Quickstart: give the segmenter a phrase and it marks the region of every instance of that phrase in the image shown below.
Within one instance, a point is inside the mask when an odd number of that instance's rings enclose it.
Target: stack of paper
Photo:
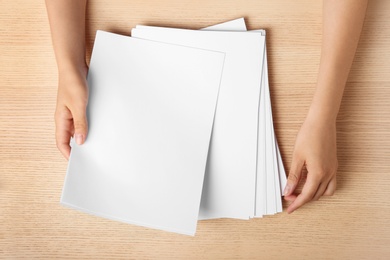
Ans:
[[[88,108],[89,132],[86,142],[81,146],[73,145],[61,201],[65,205],[96,215],[129,223],[190,235],[195,235],[197,219],[228,218],[247,219],[282,212],[281,191],[285,184],[286,178],[274,132],[269,90],[265,38],[265,30],[247,32],[243,18],[200,30],[190,30],[144,26],[138,26],[132,30],[130,37],[99,31],[96,37],[88,77],[90,92]]]

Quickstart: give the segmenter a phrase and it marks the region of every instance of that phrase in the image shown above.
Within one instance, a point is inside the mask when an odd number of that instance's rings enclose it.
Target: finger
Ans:
[[[294,201],[297,197],[297,195],[295,194],[290,194],[292,195],[284,196],[284,198],[285,200],[290,202]]]
[[[71,148],[69,144],[67,144],[64,142],[59,142],[61,143],[57,143],[57,147],[64,157],[68,160],[69,160]]]
[[[299,182],[302,172],[302,168],[304,164],[304,161],[299,159],[293,159],[293,160],[290,171],[288,177],[287,183],[283,193],[284,196],[288,196],[292,194],[297,186]]]
[[[323,195],[326,196],[333,196],[335,192],[337,184],[336,174],[330,181]]]
[[[73,121],[71,118],[70,112],[66,109],[62,110],[64,111],[58,112],[57,112],[55,117],[56,127],[56,141],[57,147],[59,150],[67,160],[69,159],[71,148],[69,144],[70,140],[70,138],[73,134],[74,131],[73,126]]]
[[[320,181],[314,177],[312,176],[314,175],[309,173],[307,180],[302,190],[301,194],[297,196],[296,200],[288,207],[287,211],[289,214],[293,212],[308,202],[312,200],[320,184]]]
[[[324,193],[327,188],[329,182],[322,182],[319,187],[312,200],[317,200],[322,196],[323,196]]]
[[[74,130],[74,134],[75,140],[78,145],[80,145],[84,143],[86,139],[88,128],[88,126],[86,114],[86,105],[82,104],[84,105],[79,105],[78,107],[71,110],[73,118]]]

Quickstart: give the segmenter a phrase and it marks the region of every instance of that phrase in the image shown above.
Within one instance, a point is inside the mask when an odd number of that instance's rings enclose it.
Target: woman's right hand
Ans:
[[[88,130],[88,124],[86,115],[86,111],[88,100],[88,86],[86,77],[87,75],[88,68],[85,64],[85,67],[78,69],[71,69],[68,71],[63,71],[59,73],[59,82],[57,98],[57,104],[55,113],[56,135],[56,143],[58,148],[66,159],[69,159],[71,149],[70,144],[70,139],[73,135],[77,144],[80,145],[84,143],[86,139]]]

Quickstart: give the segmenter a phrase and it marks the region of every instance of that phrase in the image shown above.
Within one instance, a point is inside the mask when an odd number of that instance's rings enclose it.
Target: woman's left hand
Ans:
[[[338,167],[336,139],[336,123],[323,120],[317,116],[308,116],[302,126],[297,136],[294,149],[292,163],[290,170],[286,187],[284,191],[285,200],[292,202],[286,212],[291,213],[310,201],[317,200],[323,195],[328,196],[333,195],[336,189],[336,172]],[[302,171],[305,166],[308,172],[306,181],[300,194],[294,193],[302,175]]]

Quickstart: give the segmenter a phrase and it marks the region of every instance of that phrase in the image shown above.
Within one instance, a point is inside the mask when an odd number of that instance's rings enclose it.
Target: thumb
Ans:
[[[284,196],[288,196],[292,194],[297,186],[301,177],[302,169],[304,164],[304,160],[302,160],[298,157],[294,156],[290,170],[288,177],[287,183],[283,193]]]
[[[74,109],[74,111],[72,111],[74,127],[74,137],[78,145],[82,145],[85,142],[88,130],[88,126],[86,114],[86,109],[85,107],[81,109]]]

